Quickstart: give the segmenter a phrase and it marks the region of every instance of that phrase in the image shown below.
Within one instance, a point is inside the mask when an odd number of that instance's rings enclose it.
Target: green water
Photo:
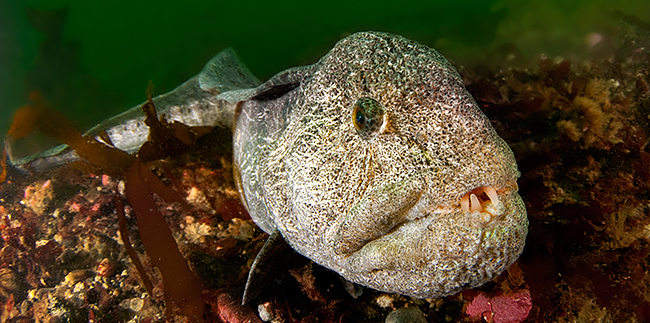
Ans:
[[[253,72],[262,80],[287,67],[312,63],[325,53],[338,39],[352,32],[371,29],[399,33],[434,47],[457,63],[486,60],[506,62],[533,62],[541,53],[569,56],[586,52],[585,37],[591,33],[607,32],[616,26],[610,14],[617,9],[650,21],[650,5],[640,1],[614,3],[610,1],[453,1],[395,1],[391,2],[371,1],[356,2],[336,0],[309,3],[302,1],[158,1],[116,0],[103,2],[82,0],[0,1],[0,131],[6,132],[13,111],[25,103],[29,92],[38,91],[56,108],[65,112],[83,129],[144,100],[147,83],[152,80],[156,95],[168,91],[198,72],[208,59],[225,47],[232,46]]]

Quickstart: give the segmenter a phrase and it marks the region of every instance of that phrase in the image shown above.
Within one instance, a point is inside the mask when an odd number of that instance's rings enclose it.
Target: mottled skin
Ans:
[[[190,125],[217,125],[233,127],[235,173],[242,198],[253,220],[267,233],[279,233],[297,251],[353,282],[380,290],[419,297],[438,297],[483,284],[506,269],[522,253],[528,225],[524,204],[516,192],[517,166],[512,152],[491,126],[463,85],[458,73],[442,56],[432,49],[399,36],[366,31],[352,35],[342,40],[315,65],[285,70],[262,85],[237,59],[232,50],[225,50],[214,57],[200,73],[171,92],[153,99],[157,108],[169,118]],[[137,151],[149,134],[139,105],[89,130],[89,135],[105,130],[114,146],[127,151]],[[30,163],[31,169],[43,169],[77,157],[62,145],[48,152],[24,158],[10,156],[13,166]],[[460,199],[479,187],[491,187],[499,202],[485,201],[477,211],[461,209]]]
[[[354,34],[342,40],[316,64],[282,72],[246,96],[237,106],[234,134],[234,158],[241,194],[254,221],[268,234],[278,230],[295,250],[353,282],[379,290],[420,297],[439,297],[483,284],[510,266],[522,252],[528,225],[524,204],[516,191],[517,166],[512,152],[494,130],[463,85],[460,76],[444,57],[432,49],[402,37],[384,33],[367,32]],[[498,190],[499,204],[485,203],[483,211],[466,212],[461,209],[458,199],[472,190],[485,185]],[[355,105],[361,97],[377,101],[384,111],[375,127],[355,128]]]

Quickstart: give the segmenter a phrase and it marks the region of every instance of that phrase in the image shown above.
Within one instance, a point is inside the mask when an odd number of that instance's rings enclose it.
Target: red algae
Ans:
[[[518,323],[522,322],[527,318],[532,306],[530,293],[527,289],[510,295],[502,295],[490,298],[482,293],[476,296],[467,307],[466,312],[472,320],[478,321],[483,320],[496,323]]]

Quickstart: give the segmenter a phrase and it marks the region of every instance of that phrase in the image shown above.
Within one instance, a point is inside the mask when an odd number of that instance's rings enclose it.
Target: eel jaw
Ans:
[[[462,188],[457,191],[457,198],[435,205],[428,204],[430,195],[422,195],[418,201],[406,214],[406,220],[393,227],[389,232],[364,243],[361,248],[338,259],[336,266],[343,269],[342,274],[346,279],[379,290],[422,298],[431,298],[449,295],[464,289],[480,286],[502,272],[513,263],[522,252],[528,226],[523,202],[516,192],[516,185],[513,180],[502,187],[494,185]]]

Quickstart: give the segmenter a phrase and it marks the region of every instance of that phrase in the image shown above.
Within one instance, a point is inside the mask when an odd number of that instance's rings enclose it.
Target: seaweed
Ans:
[[[510,69],[478,74],[470,71],[463,72],[468,88],[490,119],[495,121],[495,128],[510,145],[517,156],[521,177],[519,181],[520,193],[526,202],[530,224],[525,250],[517,263],[532,298],[532,307],[528,321],[648,321],[648,278],[650,246],[647,235],[650,224],[650,171],[650,153],[647,148],[650,136],[647,109],[647,67],[650,55],[631,42],[625,42],[607,60],[582,62],[557,61],[542,56],[537,67],[525,71]],[[487,298],[509,294],[500,287],[501,276],[496,287],[488,284],[478,289],[491,292]]]
[[[167,202],[176,202],[186,207],[186,202],[177,191],[166,186],[150,169],[148,162],[159,159],[188,150],[205,129],[194,131],[188,127],[177,123],[166,123],[164,115],[158,120],[155,106],[151,98],[151,88],[149,88],[148,100],[142,108],[146,116],[146,124],[150,126],[150,138],[135,156],[102,143],[90,136],[84,136],[75,129],[74,125],[68,118],[46,105],[43,99],[37,95],[31,95],[31,104],[19,109],[16,113],[8,135],[12,139],[18,139],[34,131],[39,131],[67,145],[72,149],[94,169],[114,177],[123,178],[125,182],[124,191],[127,200],[136,216],[140,238],[149,257],[162,276],[167,317],[172,317],[173,310],[177,309],[192,321],[202,321],[205,303],[202,296],[203,287],[201,282],[189,267],[179,250],[168,226],[156,205],[155,195]],[[117,208],[121,236],[130,258],[136,267],[149,294],[153,296],[153,286],[129,240],[123,203],[115,185],[115,204]],[[3,176],[7,173],[3,166]]]
[[[7,174],[7,163],[6,165],[7,155],[6,150],[3,150],[2,153],[2,158],[0,161],[0,183],[4,182],[6,180]]]
[[[16,140],[24,137],[32,132],[39,131],[61,142],[66,144],[91,165],[109,175],[118,177],[124,174],[127,168],[136,161],[136,157],[118,149],[103,144],[93,137],[89,136],[84,136],[76,130],[72,121],[62,114],[47,106],[42,97],[36,93],[31,93],[30,98],[31,104],[23,107],[16,111],[7,136],[11,139]]]

